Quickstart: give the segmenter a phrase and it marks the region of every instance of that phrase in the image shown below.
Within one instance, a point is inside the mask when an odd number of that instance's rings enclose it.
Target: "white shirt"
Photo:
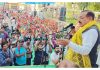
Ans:
[[[11,21],[11,27],[12,25],[14,30],[17,26],[16,21],[17,20],[13,19]]]
[[[49,47],[50,47],[47,43],[46,49],[46,53],[49,54],[49,49],[50,51]],[[44,49],[43,47],[43,51],[45,51],[45,47],[44,46],[46,45],[43,45]]]
[[[56,54],[55,51],[51,53],[50,58],[51,59],[50,64],[52,65],[56,65],[51,61],[55,60],[59,60],[59,56],[60,58],[59,54]]]
[[[96,29],[91,29],[87,31],[82,34],[82,40],[83,38],[82,42],[82,46],[78,45],[77,44],[70,41],[71,42],[67,45],[69,46],[77,53],[81,54],[82,55],[88,55],[94,46],[96,42],[98,37],[98,33]]]
[[[23,44],[27,51],[30,51],[28,50],[32,51],[32,47],[31,43],[28,47],[26,42],[25,41],[24,44]],[[31,58],[31,54],[27,54],[27,58]]]

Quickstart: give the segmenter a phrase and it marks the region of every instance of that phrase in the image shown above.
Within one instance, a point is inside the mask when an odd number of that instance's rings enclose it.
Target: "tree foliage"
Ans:
[[[98,11],[99,13],[100,9],[100,2],[78,2],[77,5],[78,5],[80,10],[87,10]]]
[[[87,2],[80,2],[76,3],[79,7],[80,10],[84,10],[88,7],[89,3]]]
[[[94,6],[94,11],[96,11],[100,12],[100,2],[96,2]]]

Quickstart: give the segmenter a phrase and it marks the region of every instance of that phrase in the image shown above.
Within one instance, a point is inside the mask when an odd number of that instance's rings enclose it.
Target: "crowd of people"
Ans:
[[[57,22],[51,19],[42,18],[44,19],[42,19],[37,16],[33,16],[24,11],[12,11],[8,10],[10,11],[4,11],[0,17],[0,66],[15,66],[34,65],[55,65],[58,67],[98,67],[99,63],[97,65],[96,62],[99,61],[99,56],[97,56],[97,49],[100,41],[99,40],[99,31],[95,24],[94,18],[95,16],[93,12],[86,10],[87,11],[82,11],[79,18],[78,23],[75,27],[72,27],[68,34],[69,35],[68,38],[66,37],[66,40],[60,40],[56,40],[56,33],[59,32],[60,32],[58,26],[57,27]],[[65,39],[65,37],[63,37],[64,39]],[[95,35],[95,39],[94,37]]]
[[[41,19],[36,15],[37,16],[33,16],[24,11],[21,12],[17,11],[12,11],[8,10],[10,11],[4,11],[0,17],[0,48],[0,66],[15,66],[32,65],[47,65],[51,64],[52,65],[56,65],[55,60],[60,58],[62,58],[57,56],[59,56],[58,53],[61,54],[61,48],[58,49],[56,53],[57,53],[57,55],[54,53],[56,48],[56,42],[55,44],[56,37],[55,32],[57,32],[58,28],[57,29],[57,24],[54,20],[48,19]],[[50,35],[48,34],[51,33]],[[57,58],[54,58],[55,57]]]

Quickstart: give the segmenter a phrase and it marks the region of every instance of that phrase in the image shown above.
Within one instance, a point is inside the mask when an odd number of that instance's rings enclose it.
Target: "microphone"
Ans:
[[[64,28],[63,29],[63,30],[67,30],[68,28],[72,28],[73,27],[73,23],[70,24]]]

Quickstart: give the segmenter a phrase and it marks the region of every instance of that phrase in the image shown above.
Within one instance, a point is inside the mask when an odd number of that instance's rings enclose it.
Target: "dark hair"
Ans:
[[[41,42],[43,41],[39,41],[37,44],[37,46],[43,43]]]
[[[83,12],[87,12],[86,16],[88,17],[92,17],[92,21],[93,19],[94,21],[95,15],[92,11],[86,10],[82,11]]]
[[[18,40],[19,43],[23,43],[25,41],[23,40]]]
[[[4,24],[3,26],[2,24],[1,29],[4,28]]]
[[[25,37],[24,40],[25,42],[29,40],[31,41],[31,38],[27,37]]]
[[[1,47],[3,48],[3,45],[7,44],[9,42],[5,41],[1,43]]]
[[[54,48],[55,49],[60,46],[56,44]]]
[[[29,39],[31,42],[31,38],[27,38],[27,42]]]
[[[92,18],[93,21],[95,17],[95,16],[93,12],[88,12],[86,16],[91,16]]]

